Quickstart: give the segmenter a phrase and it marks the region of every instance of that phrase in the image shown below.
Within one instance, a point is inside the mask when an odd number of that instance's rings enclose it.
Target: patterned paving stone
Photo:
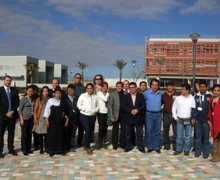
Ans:
[[[161,155],[155,152],[143,154],[139,152],[136,148],[125,154],[122,149],[113,150],[111,145],[109,145],[108,150],[94,150],[94,154],[90,156],[85,153],[82,148],[76,148],[74,152],[69,152],[66,156],[56,155],[52,158],[45,154],[40,156],[39,151],[35,151],[34,154],[26,157],[20,152],[18,152],[19,156],[17,157],[7,154],[7,149],[5,148],[4,152],[6,155],[4,159],[0,159],[0,180],[22,180],[26,179],[39,180],[67,180],[71,179],[82,180],[86,179],[103,180],[121,179],[128,180],[141,179],[139,180],[150,179],[154,180],[159,179],[165,180],[168,179],[180,179],[184,180],[191,179],[201,179],[214,180],[220,179],[220,163],[211,163],[209,159],[195,158],[192,152],[188,157],[181,154],[178,156],[174,156],[172,151],[162,151]],[[17,123],[15,143],[15,148],[19,150],[20,148],[20,127]],[[7,147],[6,143],[5,147]]]

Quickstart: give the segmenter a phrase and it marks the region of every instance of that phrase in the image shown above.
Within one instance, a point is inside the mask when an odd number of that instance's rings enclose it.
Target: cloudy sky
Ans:
[[[220,0],[116,0],[0,0],[0,55],[26,55],[67,65],[71,73],[81,72],[75,66],[78,61],[84,61],[90,65],[85,70],[85,77],[92,77],[96,74],[100,73],[107,77],[119,77],[118,69],[113,65],[117,59],[124,59],[128,63],[124,70],[124,77],[130,77],[132,68],[131,62],[134,58],[140,68],[144,63],[144,55],[145,35],[154,36],[175,36],[188,37],[188,35],[195,32],[200,33],[202,37],[219,37],[220,33]]]

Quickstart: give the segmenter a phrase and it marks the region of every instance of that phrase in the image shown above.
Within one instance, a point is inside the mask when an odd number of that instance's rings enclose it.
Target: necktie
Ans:
[[[6,92],[8,100],[8,105],[9,103],[8,110],[9,111],[11,111],[11,100],[10,95],[9,88],[7,88]]]

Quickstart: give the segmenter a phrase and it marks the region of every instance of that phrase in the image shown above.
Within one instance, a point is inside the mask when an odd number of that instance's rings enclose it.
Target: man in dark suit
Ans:
[[[67,87],[67,93],[66,100],[69,106],[69,123],[67,129],[66,146],[66,150],[69,152],[73,144],[75,136],[73,136],[74,128],[75,128],[78,116],[78,109],[76,105],[77,104],[77,100],[75,96],[75,86],[73,84],[69,84]]]
[[[17,156],[17,154],[14,150],[14,138],[15,128],[16,118],[18,118],[18,114],[17,109],[19,105],[19,97],[18,92],[15,88],[11,87],[12,78],[8,75],[7,74],[4,78],[4,86],[0,87],[0,158],[4,158],[3,152],[4,142],[4,134],[7,126],[8,132],[8,146],[9,154],[11,154],[15,156]]]
[[[126,94],[124,98],[123,108],[125,113],[125,117],[126,129],[126,146],[124,152],[128,152],[133,149],[132,144],[132,132],[134,127],[136,128],[137,144],[138,148],[140,152],[145,153],[143,142],[143,112],[145,109],[145,103],[144,98],[142,94],[137,92],[137,86],[135,82],[130,82],[129,85],[130,93]]]

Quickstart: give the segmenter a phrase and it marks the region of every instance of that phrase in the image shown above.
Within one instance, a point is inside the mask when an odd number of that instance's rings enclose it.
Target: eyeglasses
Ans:
[[[103,80],[101,78],[97,78],[94,80]]]
[[[81,79],[81,77],[75,77],[75,79]]]

